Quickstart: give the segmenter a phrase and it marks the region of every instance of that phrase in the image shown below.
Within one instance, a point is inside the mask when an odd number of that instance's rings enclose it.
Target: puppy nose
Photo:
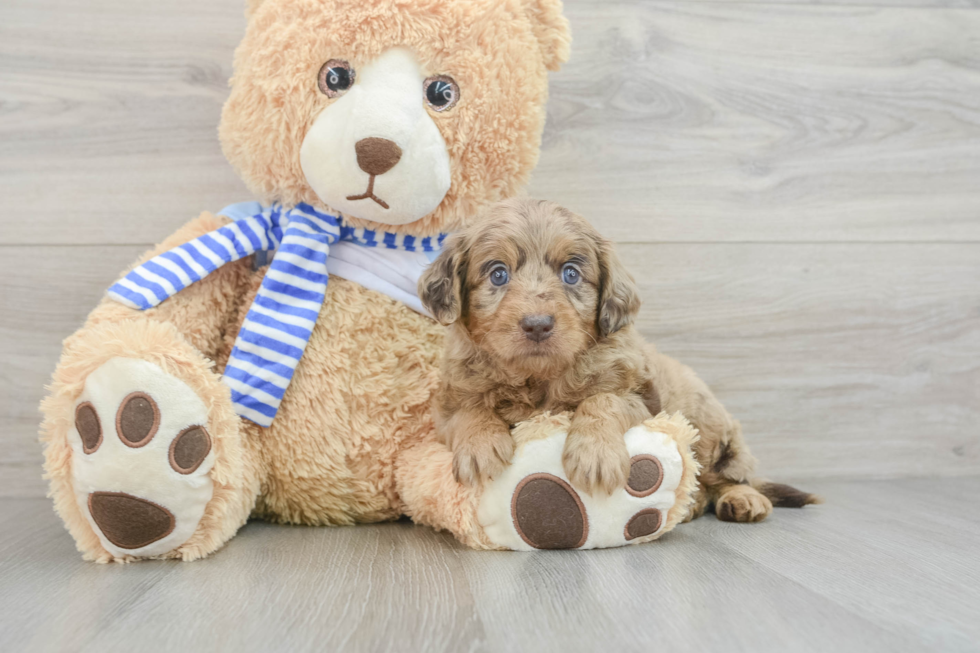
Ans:
[[[552,335],[554,324],[554,317],[550,315],[529,315],[522,318],[520,325],[527,338],[535,342],[542,342]]]
[[[370,137],[358,141],[355,145],[356,156],[359,167],[365,172],[371,175],[381,175],[387,172],[397,164],[402,155],[402,150],[395,142],[382,138]]]

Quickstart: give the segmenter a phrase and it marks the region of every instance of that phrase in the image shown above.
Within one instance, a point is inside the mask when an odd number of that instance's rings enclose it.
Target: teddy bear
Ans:
[[[156,558],[199,559],[221,548],[250,517],[288,524],[345,525],[409,517],[419,524],[450,531],[466,546],[491,549],[614,547],[656,539],[683,519],[690,505],[698,467],[690,453],[697,432],[679,415],[662,414],[624,434],[634,462],[627,486],[610,496],[588,496],[570,485],[562,472],[561,453],[569,416],[544,414],[513,427],[517,453],[506,471],[479,489],[460,485],[452,475],[452,453],[435,435],[429,401],[436,384],[443,331],[419,303],[415,284],[448,233],[466,224],[487,205],[518,192],[538,159],[547,95],[547,75],[567,59],[571,36],[559,0],[248,0],[247,30],[235,56],[231,88],[218,133],[227,158],[258,199],[194,218],[145,255],[117,281],[65,346],[42,407],[45,468],[56,509],[86,559],[102,562]]]

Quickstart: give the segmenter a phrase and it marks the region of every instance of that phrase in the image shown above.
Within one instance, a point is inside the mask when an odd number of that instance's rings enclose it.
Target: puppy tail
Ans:
[[[775,507],[801,508],[811,504],[820,504],[824,502],[823,498],[817,495],[805,492],[786,484],[774,483],[761,479],[755,479],[751,481],[751,486],[768,498]]]

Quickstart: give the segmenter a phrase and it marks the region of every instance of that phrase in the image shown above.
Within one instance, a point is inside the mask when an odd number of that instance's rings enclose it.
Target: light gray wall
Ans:
[[[869,0],[862,2],[624,2],[572,0],[566,6],[575,34],[573,61],[554,77],[542,158],[529,191],[585,214],[616,242],[643,289],[642,330],[663,349],[696,367],[741,421],[766,473],[781,477],[959,475],[980,472],[980,15],[977,0]],[[138,253],[199,212],[250,198],[221,155],[216,130],[234,48],[244,28],[243,1],[3,0],[0,17],[0,360],[0,496],[41,496],[37,406],[61,345],[115,277]]]

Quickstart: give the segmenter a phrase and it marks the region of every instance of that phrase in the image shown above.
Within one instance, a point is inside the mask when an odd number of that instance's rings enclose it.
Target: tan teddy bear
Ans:
[[[146,255],[117,283],[79,331],[67,339],[43,412],[42,436],[54,504],[86,558],[101,561],[159,557],[197,559],[218,549],[252,516],[283,523],[321,525],[379,521],[409,514],[416,522],[450,530],[469,547],[499,548],[612,546],[657,538],[685,516],[696,471],[688,449],[696,434],[682,418],[662,416],[626,434],[633,453],[660,466],[640,489],[598,499],[579,495],[562,477],[560,453],[568,418],[546,415],[516,427],[517,454],[508,472],[480,491],[463,488],[451,476],[451,453],[435,437],[428,403],[435,384],[443,329],[423,312],[414,284],[439,247],[443,235],[524,184],[538,157],[547,91],[547,70],[556,70],[569,54],[569,32],[557,0],[249,0],[247,33],[236,53],[232,87],[219,130],[226,156],[261,201],[198,216]]]

